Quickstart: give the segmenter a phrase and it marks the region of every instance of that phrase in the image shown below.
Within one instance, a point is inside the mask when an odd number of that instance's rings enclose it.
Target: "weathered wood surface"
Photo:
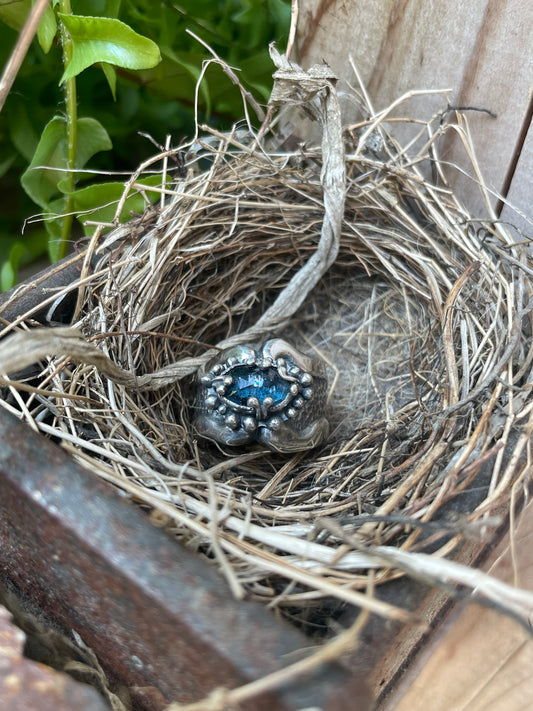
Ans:
[[[520,238],[533,238],[533,227],[527,219],[533,220],[533,123],[529,122],[528,130],[521,148],[520,154],[517,158],[516,169],[508,191],[507,198],[509,205],[504,205],[500,217],[516,226],[523,234],[519,234]],[[520,210],[520,215],[516,214],[516,209]],[[533,107],[533,95],[532,97],[532,109]]]
[[[533,3],[528,0],[465,0],[460,4],[433,0],[300,0],[295,58],[304,67],[326,60],[338,76],[340,92],[357,85],[350,58],[355,64],[377,112],[410,91],[448,89],[447,95],[429,95],[411,98],[395,112],[399,116],[427,119],[446,108],[447,102],[454,106],[486,108],[497,116],[467,110],[467,120],[481,173],[493,193],[489,199],[495,215],[511,224],[517,239],[533,237]],[[369,660],[369,679],[374,690],[392,683],[392,692],[378,711],[516,711],[533,707],[533,641],[519,624],[490,610],[475,606],[454,609],[429,643],[414,634],[399,634],[393,645],[380,650],[381,661]],[[512,583],[517,572],[520,586],[533,590],[533,504],[528,505],[514,534],[515,548],[511,555],[510,538],[503,542],[488,568],[500,578]],[[448,177],[456,195],[475,216],[487,217],[487,208],[472,176],[472,167],[456,134],[450,133],[441,141],[439,158],[449,164]],[[437,618],[444,601],[427,599],[424,609],[428,622]],[[350,122],[360,118],[352,101],[344,103],[345,121]],[[394,129],[401,141],[410,127],[395,125]],[[408,664],[408,670],[399,683],[393,680],[400,674],[402,661]],[[418,645],[423,650],[409,662]]]
[[[492,197],[492,206],[499,212],[503,206],[497,195],[507,196],[523,214],[532,217],[533,135],[531,129],[533,70],[533,3],[523,0],[466,0],[460,3],[438,2],[434,0],[304,0],[300,5],[297,39],[297,58],[304,67],[325,59],[341,79],[340,88],[347,89],[346,82],[356,84],[349,59],[351,55],[366,85],[375,108],[382,109],[408,91],[426,89],[449,89],[448,99],[451,105],[483,107],[496,113],[496,119],[481,113],[468,112],[468,120],[480,166],[487,183],[495,193]],[[451,184],[473,214],[485,214],[483,201],[474,181],[455,169],[450,169]],[[446,107],[445,96],[427,96],[410,99],[400,110],[400,115],[427,118]],[[473,174],[458,139],[451,135],[442,145],[441,158]],[[533,235],[533,225],[509,209],[505,209],[502,216]]]
[[[380,711],[483,711],[522,711],[533,707],[533,636],[517,623],[491,610],[476,605],[462,609],[457,609],[445,623],[409,670],[398,687],[386,703],[381,706]],[[530,502],[521,515],[512,536],[508,535],[492,556],[486,567],[491,574],[507,583],[514,584],[533,591],[533,502]]]

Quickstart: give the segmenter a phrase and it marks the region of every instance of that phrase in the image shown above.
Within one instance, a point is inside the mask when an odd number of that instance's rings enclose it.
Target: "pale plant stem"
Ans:
[[[49,0],[37,0],[29,15],[27,20],[19,35],[17,42],[9,59],[5,67],[0,80],[0,111],[1,111],[15,79],[37,30],[41,19],[48,5]]]

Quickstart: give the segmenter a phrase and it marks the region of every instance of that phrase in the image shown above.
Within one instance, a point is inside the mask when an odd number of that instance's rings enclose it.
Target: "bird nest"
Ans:
[[[259,135],[246,123],[226,134],[204,126],[190,143],[157,155],[129,180],[117,216],[130,192],[154,190],[141,184],[144,173],[162,173],[159,202],[118,227],[99,226],[88,247],[72,328],[20,329],[1,343],[0,369],[7,373],[44,358],[31,384],[4,378],[6,407],[58,442],[95,475],[116,486],[149,511],[153,522],[217,566],[236,596],[260,601],[310,625],[325,624],[336,604],[362,607],[385,616],[408,618],[401,606],[384,603],[367,590],[400,574],[421,575],[434,584],[465,586],[521,615],[522,607],[449,559],[467,537],[482,536],[507,510],[526,481],[529,438],[532,430],[531,261],[525,242],[515,242],[504,225],[494,219],[474,220],[450,189],[438,153],[444,134],[453,129],[472,155],[464,116],[448,112],[418,126],[418,140],[402,147],[389,132],[389,110],[371,115],[363,90],[355,96],[364,115],[359,123],[341,127],[333,79],[324,68],[306,73],[278,58],[274,104],[302,103],[321,126],[322,144],[300,144],[293,150],[284,147],[271,111]],[[195,374],[219,348],[280,336],[308,355],[323,359],[328,369],[330,435],[316,449],[284,455],[256,446],[237,449],[200,439],[191,425],[194,414]]]

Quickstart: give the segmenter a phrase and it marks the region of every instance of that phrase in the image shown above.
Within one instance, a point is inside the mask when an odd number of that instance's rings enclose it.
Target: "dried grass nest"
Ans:
[[[389,134],[390,109],[372,115],[363,90],[354,94],[365,118],[343,129],[344,207],[335,262],[300,288],[301,306],[281,316],[272,310],[323,240],[329,185],[327,145],[298,145],[293,151],[279,145],[276,121],[269,118],[258,137],[247,122],[226,135],[204,126],[192,142],[154,157],[127,183],[124,198],[134,190],[149,190],[138,182],[144,173],[162,172],[161,200],[127,222],[108,231],[100,224],[87,250],[86,266],[96,256],[96,267],[80,279],[80,293],[73,329],[20,329],[0,346],[2,371],[9,371],[9,348],[31,353],[33,361],[47,354],[37,387],[5,379],[4,406],[58,442],[93,473],[125,491],[181,542],[217,565],[236,596],[254,599],[312,622],[335,600],[398,618],[405,613],[364,591],[401,573],[421,575],[435,584],[461,583],[521,614],[532,600],[493,593],[482,577],[470,580],[463,567],[446,561],[468,536],[481,536],[502,511],[507,511],[528,481],[529,439],[532,431],[531,262],[526,241],[518,242],[497,219],[474,220],[449,188],[438,148],[447,131],[457,131],[472,156],[466,120],[461,114],[435,116],[429,123],[417,122],[418,139],[403,147]],[[287,457],[260,450],[231,450],[198,439],[190,427],[194,372],[221,343],[259,338],[260,334],[281,336],[307,353],[322,357],[329,367],[331,428],[329,439],[317,449]],[[336,100],[332,82],[323,75],[321,87],[302,99],[302,75],[291,65],[299,99],[322,117],[324,136],[329,132],[326,101]]]

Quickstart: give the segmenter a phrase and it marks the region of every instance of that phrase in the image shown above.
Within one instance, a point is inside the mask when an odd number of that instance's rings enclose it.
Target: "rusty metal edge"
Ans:
[[[10,614],[5,607],[0,606],[0,707],[7,709],[24,709],[24,711],[107,711],[108,707],[100,697],[95,689],[84,683],[75,681],[64,673],[58,672],[44,665],[24,657],[23,650],[25,636],[21,630],[12,623]]]
[[[256,603],[233,600],[219,573],[153,526],[138,508],[75,463],[67,453],[4,411],[0,411],[0,575],[64,630],[75,630],[119,681],[132,689],[138,708],[159,711],[164,703],[153,698],[186,702],[202,698],[216,686],[230,688],[261,677],[293,660],[295,652],[310,645],[307,638]],[[242,707],[256,710],[299,709],[311,706],[327,709],[355,708],[354,694],[360,690],[360,681],[335,665],[327,665],[310,678],[288,685],[275,695],[265,694]],[[142,694],[142,687],[155,687],[160,694]]]
[[[42,323],[46,323],[51,304],[42,307],[42,303],[54,296],[55,292],[73,283],[80,277],[83,264],[86,257],[86,251],[71,255],[45,268],[36,274],[29,280],[0,294],[0,322],[9,323],[15,321],[23,314],[30,313],[33,320]]]

